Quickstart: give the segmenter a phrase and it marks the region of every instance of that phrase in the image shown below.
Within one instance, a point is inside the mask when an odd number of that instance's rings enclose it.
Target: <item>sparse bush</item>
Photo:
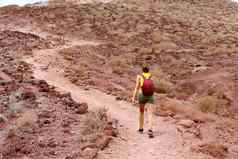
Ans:
[[[37,114],[33,111],[28,111],[26,112],[17,120],[16,125],[18,128],[29,127],[30,127],[34,126],[38,119],[38,118]]]
[[[83,135],[84,136],[79,139],[82,141],[95,141],[98,137],[104,133],[104,129],[107,122],[107,109],[105,108],[100,108],[96,110],[96,111],[88,113],[84,122],[85,124],[85,126],[82,132]]]
[[[64,58],[65,59],[71,61],[75,60],[76,56],[77,57],[77,59],[80,54],[79,49],[74,47],[69,47],[71,48],[65,48],[60,51],[60,54],[62,54]]]
[[[185,99],[194,94],[195,93],[196,93],[197,88],[195,84],[191,82],[184,82],[176,86],[175,91],[176,96],[182,95]]]
[[[192,151],[199,152],[203,153],[218,159],[222,159],[226,158],[226,156],[228,152],[228,147],[224,145],[216,143],[205,143],[198,145],[191,148]]]
[[[213,88],[215,87],[211,88],[209,88],[207,92],[208,92],[208,95],[217,97],[219,99],[223,99],[225,95],[225,90],[226,89],[222,88],[222,86],[216,86],[218,87]]]
[[[162,79],[160,80],[156,80],[155,83],[155,92],[159,93],[166,94],[170,92],[172,88],[172,83],[166,80]]]
[[[34,129],[38,120],[38,118],[37,114],[33,111],[30,111],[23,113],[22,116],[17,119],[15,125],[10,128],[9,127],[8,136],[9,137],[17,135],[20,135],[22,133],[32,133],[32,132]]]
[[[21,113],[24,108],[24,102],[22,101],[18,102],[9,104],[8,109],[8,116],[10,117],[14,117],[18,115],[20,113]]]
[[[129,61],[126,60],[128,59],[124,59],[120,57],[115,57],[111,59],[110,63],[109,63],[112,69],[113,73],[119,74],[119,75],[123,74],[131,69],[131,65]]]
[[[217,98],[216,98],[212,96],[207,96],[200,98],[198,102],[198,105],[200,110],[205,113],[214,113],[216,112],[217,104]]]

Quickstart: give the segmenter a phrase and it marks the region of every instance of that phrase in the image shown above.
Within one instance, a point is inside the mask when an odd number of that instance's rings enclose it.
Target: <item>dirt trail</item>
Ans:
[[[62,71],[60,61],[63,62],[63,60],[58,53],[58,49],[51,49],[49,50],[45,50],[35,51],[33,57],[28,57],[24,60],[33,65],[34,75],[37,79],[42,79],[47,81],[51,85],[56,86],[60,91],[70,92],[72,96],[76,101],[85,102],[89,103],[89,108],[93,110],[102,107],[108,107],[110,115],[115,118],[119,121],[119,125],[120,137],[113,140],[113,142],[110,147],[103,151],[99,153],[98,158],[101,159],[167,159],[183,159],[190,158],[191,153],[188,147],[184,147],[182,144],[182,140],[179,134],[176,129],[176,125],[172,119],[166,121],[162,118],[158,117],[155,118],[155,139],[149,139],[146,133],[142,135],[137,133],[136,131],[138,127],[137,115],[138,115],[137,109],[129,103],[122,101],[116,101],[114,96],[107,95],[97,90],[93,89],[86,90],[73,84],[62,75]],[[83,41],[76,44],[78,45],[95,45],[95,43]]]

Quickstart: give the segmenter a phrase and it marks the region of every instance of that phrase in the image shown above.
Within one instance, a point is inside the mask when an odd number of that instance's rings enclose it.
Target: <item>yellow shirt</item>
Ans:
[[[144,82],[144,78],[146,79],[149,79],[152,76],[151,73],[144,73],[142,74],[144,76],[140,78],[140,86],[142,87]],[[144,78],[143,77],[144,77]]]

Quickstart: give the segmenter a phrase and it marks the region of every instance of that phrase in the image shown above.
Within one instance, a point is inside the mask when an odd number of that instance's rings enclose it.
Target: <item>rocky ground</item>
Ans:
[[[60,72],[60,77],[67,79],[81,89],[96,89],[113,96],[114,99],[129,101],[135,82],[135,77],[140,71],[140,66],[145,63],[150,63],[155,80],[158,102],[156,114],[164,117],[167,122],[175,124],[177,135],[183,139],[179,144],[189,149],[194,154],[204,154],[203,158],[225,158],[234,159],[238,157],[237,151],[238,137],[237,133],[238,107],[237,93],[238,89],[237,81],[238,39],[238,4],[228,0],[171,1],[159,0],[117,0],[113,1],[62,1],[52,2],[47,6],[8,6],[0,8],[0,38],[1,68],[0,72],[1,84],[1,119],[1,143],[5,145],[2,150],[3,158],[17,158],[27,156],[31,158],[38,157],[54,158],[61,157],[67,152],[75,152],[74,158],[83,154],[85,148],[77,149],[83,145],[79,140],[78,133],[85,125],[84,119],[96,113],[85,115],[87,104],[80,101],[75,102],[70,95],[58,92],[54,86],[49,86],[47,82],[55,84],[51,78],[46,82],[35,78],[33,66],[37,63],[43,71],[53,73]],[[24,118],[32,118],[33,123],[25,123],[31,126],[24,131]],[[98,146],[91,146],[87,151],[91,154],[96,154]],[[9,139],[8,135],[13,132],[18,133]],[[9,148],[17,142],[20,147]],[[63,135],[65,140],[58,138]],[[53,141],[53,146],[47,145]],[[46,76],[39,77],[47,80]],[[48,133],[54,134],[49,138]],[[119,120],[126,121],[119,116]],[[22,124],[18,126],[18,119]],[[26,149],[23,145],[29,145]],[[17,126],[12,128],[12,124]],[[43,141],[44,145],[39,144]],[[188,151],[182,153],[188,154]],[[87,98],[86,102],[90,102]]]
[[[37,79],[33,77],[33,73],[30,65],[25,62],[22,57],[28,55],[32,55],[32,50],[44,49],[56,46],[49,41],[34,34],[8,30],[4,30],[0,32],[1,36],[0,43],[1,60],[0,81],[0,148],[0,158],[6,159],[21,158],[65,158],[69,159],[81,157],[90,159],[95,157],[99,149],[104,149],[112,138],[109,136],[115,136],[115,131],[112,127],[111,120],[107,119],[106,110],[101,109],[93,111],[88,111],[88,104],[73,100],[70,93],[62,93],[56,90],[54,86],[50,86],[46,81]],[[91,144],[95,146],[90,147]]]

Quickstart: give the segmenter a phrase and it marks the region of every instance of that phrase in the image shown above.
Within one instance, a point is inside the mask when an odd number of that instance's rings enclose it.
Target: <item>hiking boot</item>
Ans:
[[[149,130],[148,133],[149,138],[153,138],[154,137],[153,132],[152,130]]]
[[[144,130],[142,129],[144,128],[138,130],[138,132],[142,134]]]

